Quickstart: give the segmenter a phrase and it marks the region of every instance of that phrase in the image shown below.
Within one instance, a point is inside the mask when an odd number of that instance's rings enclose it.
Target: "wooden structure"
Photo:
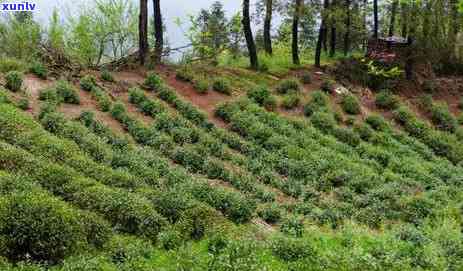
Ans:
[[[407,52],[406,48],[410,47],[410,43],[407,39],[399,37],[384,37],[386,38],[370,39],[368,42],[367,52],[366,56],[373,59],[384,62],[391,62],[403,59]]]

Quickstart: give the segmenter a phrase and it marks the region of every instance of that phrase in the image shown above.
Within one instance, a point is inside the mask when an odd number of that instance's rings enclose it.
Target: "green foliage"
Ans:
[[[48,71],[46,67],[40,62],[34,62],[29,69],[29,71],[37,76],[42,79],[47,79],[48,73]]]
[[[361,107],[357,97],[352,94],[348,94],[343,96],[341,102],[341,106],[346,113],[353,115],[357,115],[361,113]]]
[[[5,76],[6,84],[6,88],[14,92],[16,92],[20,91],[23,83],[23,74],[19,72],[15,71],[10,71],[12,72],[8,72]]]
[[[337,124],[332,114],[327,113],[323,112],[315,112],[311,117],[310,119],[313,125],[317,128],[327,133],[331,131],[335,128]]]
[[[388,123],[387,122],[384,118],[383,116],[377,114],[373,114],[366,117],[365,122],[369,125],[375,130],[380,131],[384,131],[388,129],[389,127]]]
[[[399,105],[399,99],[392,92],[385,90],[382,91],[376,95],[375,103],[377,107],[382,109],[389,110],[395,110]]]
[[[458,124],[456,119],[455,118],[449,110],[448,105],[443,103],[433,105],[431,109],[431,119],[433,123],[438,129],[452,133],[455,132],[456,128]]]
[[[303,219],[299,217],[291,216],[287,218],[281,223],[280,229],[284,234],[289,235],[295,237],[302,237],[304,230]]]
[[[103,81],[110,82],[115,82],[114,76],[113,75],[110,71],[106,69],[102,69],[101,72],[101,78]]]
[[[434,80],[430,79],[423,81],[422,87],[423,91],[430,94],[433,94],[437,92],[437,84]]]
[[[96,78],[92,75],[87,75],[83,77],[82,77],[80,81],[80,85],[82,89],[86,91],[91,91],[95,86],[96,88]]]
[[[307,85],[307,84],[311,84],[312,82],[312,77],[310,72],[304,72],[299,76],[300,78],[301,83]]]
[[[0,58],[0,72],[5,73],[7,73],[13,71],[23,71],[25,68],[25,64],[21,61],[15,58],[7,57],[4,57]]]
[[[77,91],[69,82],[62,80],[61,80],[56,83],[55,87],[57,95],[59,96],[64,103],[75,104],[80,104],[80,99],[79,95]]]
[[[19,60],[30,61],[37,57],[39,52],[41,40],[42,38],[40,25],[33,20],[32,16],[16,16],[10,15],[5,17],[5,19],[0,25],[1,30],[0,33],[0,39],[1,41],[0,48],[3,54],[15,58]],[[22,68],[26,68],[25,64]]]
[[[290,92],[300,92],[301,88],[301,87],[298,80],[295,78],[288,78],[290,79],[285,79],[280,82],[276,88],[277,93],[282,94],[287,94]]]
[[[460,125],[463,125],[463,113],[460,113],[460,114],[457,120]]]
[[[199,80],[196,80],[194,84],[194,87],[197,92],[201,94],[204,94],[208,92],[210,87],[209,82],[207,80],[203,79]]]
[[[334,90],[334,86],[335,82],[330,79],[324,79],[322,83],[320,89],[324,92],[329,94],[330,93]]]
[[[194,81],[194,77],[193,73],[189,68],[185,66],[186,67],[180,68],[182,69],[177,70],[176,75],[176,79],[185,82],[192,82]]]
[[[316,91],[311,93],[311,103],[321,108],[322,107],[327,107],[328,105],[329,97],[324,93],[320,91]]]
[[[295,261],[303,259],[308,257],[315,256],[314,250],[306,240],[287,237],[281,237],[276,239],[271,242],[271,247],[273,254],[285,261]]]
[[[296,93],[289,93],[284,96],[282,102],[282,107],[286,109],[293,109],[300,105],[300,98],[298,94]]]
[[[161,78],[157,74],[153,73],[149,73],[146,78],[144,82],[144,86],[150,90],[153,91],[159,91],[161,88],[163,84],[163,82]]]
[[[42,193],[24,192],[3,198],[0,210],[0,232],[5,237],[6,243],[6,251],[2,251],[3,255],[7,256],[14,261],[30,259],[37,261],[47,261],[54,263],[62,260],[80,248],[85,237],[85,229],[80,227],[80,221],[74,210],[67,205]]]
[[[280,206],[275,205],[271,204],[273,205],[266,206],[260,210],[258,212],[259,216],[266,222],[272,224],[279,222],[282,216],[282,213],[279,207]]]
[[[269,91],[267,87],[263,86],[258,86],[256,87],[251,89],[247,92],[247,96],[251,99],[258,104],[271,111],[275,110],[277,103],[276,98],[272,96],[270,91]]]
[[[218,91],[216,92],[222,93],[227,95],[231,95],[232,93],[231,87],[230,84],[228,80],[224,78],[216,78],[214,81],[212,86],[213,90]]]
[[[29,110],[30,108],[29,99],[25,98],[21,98],[18,102],[18,107],[23,110]]]

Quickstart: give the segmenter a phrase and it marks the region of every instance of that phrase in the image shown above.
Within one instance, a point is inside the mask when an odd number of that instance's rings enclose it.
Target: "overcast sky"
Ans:
[[[186,24],[186,16],[190,14],[195,14],[202,8],[208,8],[216,0],[161,0],[161,4],[165,25],[166,23],[168,39],[171,46],[174,47],[185,45],[187,42],[181,29],[175,24],[175,19],[180,18]],[[63,14],[76,13],[82,5],[94,2],[90,0],[30,0],[35,3],[36,3],[39,10],[34,14],[35,18],[41,22],[46,23],[55,7],[62,11]],[[231,17],[235,13],[240,11],[242,0],[221,0],[227,13],[227,16]],[[150,12],[152,12],[152,0],[148,0],[149,4]],[[138,5],[139,0],[131,0]],[[188,25],[185,24],[184,30],[188,29]],[[251,0],[253,3],[255,0]]]

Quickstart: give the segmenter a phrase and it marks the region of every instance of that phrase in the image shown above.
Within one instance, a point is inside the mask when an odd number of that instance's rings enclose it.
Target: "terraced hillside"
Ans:
[[[332,94],[327,82],[317,79],[304,87],[294,79],[266,78],[256,86],[253,74],[233,75],[242,78],[230,85],[214,82],[213,89],[205,94],[192,94],[194,80],[162,68],[156,73],[143,74],[132,72],[114,73],[114,80],[103,80],[94,71],[74,82],[43,80],[27,75],[21,92],[0,91],[0,265],[3,270],[458,270],[463,264],[463,162],[463,136],[461,125],[445,106],[428,99],[420,112],[391,93],[377,93],[373,106],[352,94]]]

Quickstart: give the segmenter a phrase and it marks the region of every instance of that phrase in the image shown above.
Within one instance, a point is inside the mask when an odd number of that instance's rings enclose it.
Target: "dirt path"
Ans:
[[[26,74],[23,81],[24,89],[25,93],[28,98],[30,107],[29,112],[36,116],[40,113],[40,105],[39,96],[41,91],[52,86],[53,86],[54,82],[49,80],[43,80],[34,75]]]

